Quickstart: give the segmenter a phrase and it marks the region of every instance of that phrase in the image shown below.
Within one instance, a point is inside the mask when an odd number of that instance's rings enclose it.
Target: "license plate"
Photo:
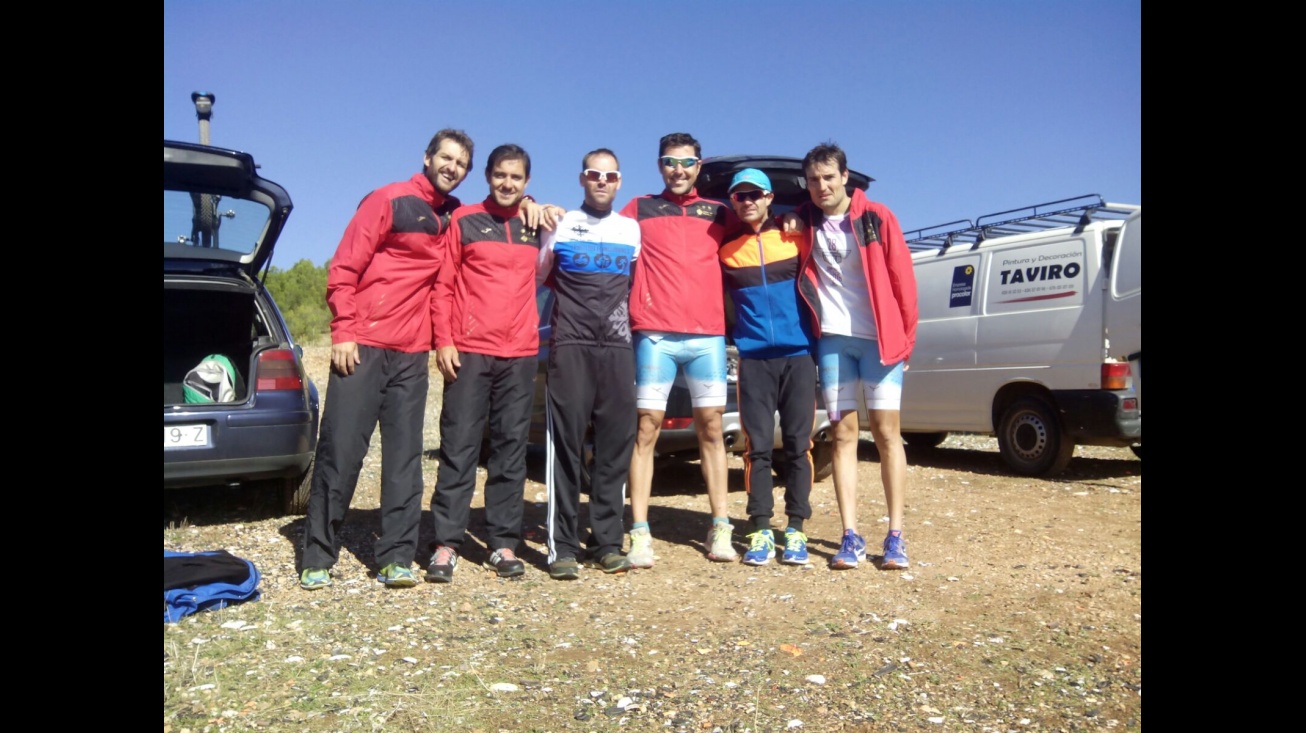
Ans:
[[[164,449],[210,447],[210,426],[206,424],[189,424],[185,425],[164,425]]]

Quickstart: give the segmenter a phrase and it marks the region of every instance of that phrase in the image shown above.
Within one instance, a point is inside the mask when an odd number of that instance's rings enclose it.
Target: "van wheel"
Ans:
[[[928,432],[926,433],[903,433],[902,438],[907,445],[920,448],[936,448],[942,444],[948,436],[948,432]]]
[[[1011,468],[1022,475],[1049,475],[1065,469],[1073,455],[1074,443],[1066,438],[1055,412],[1045,400],[1035,397],[1022,397],[1014,402],[1002,416],[997,437],[1002,457]]]
[[[820,482],[825,480],[833,474],[833,441],[822,441],[814,444],[811,453],[813,464],[813,482]]]
[[[284,514],[302,515],[306,514],[308,506],[315,460],[314,456],[305,470],[300,476],[284,479],[285,483],[283,490],[283,510]]]

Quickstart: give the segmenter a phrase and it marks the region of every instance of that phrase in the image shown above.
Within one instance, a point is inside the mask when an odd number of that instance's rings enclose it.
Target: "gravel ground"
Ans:
[[[165,491],[164,548],[188,551],[224,548],[255,563],[263,573],[261,601],[195,616],[165,628],[164,731],[239,730],[697,731],[854,730],[1080,731],[1141,729],[1141,461],[1127,449],[1079,447],[1067,472],[1045,480],[1008,475],[989,436],[953,435],[937,450],[909,450],[906,533],[912,569],[831,571],[825,564],[837,549],[838,517],[830,480],[815,485],[808,528],[813,559],[809,568],[709,563],[704,556],[708,509],[696,462],[658,465],[651,519],[658,565],[615,577],[588,570],[578,582],[552,582],[545,573],[543,465],[532,455],[526,489],[526,577],[505,581],[477,566],[485,557],[480,492],[474,504],[470,543],[454,583],[388,591],[374,581],[372,546],[378,526],[379,440],[365,462],[332,588],[310,593],[298,588],[296,570],[303,518],[278,515],[256,489]],[[874,553],[885,522],[877,454],[868,434],[861,447],[859,520]],[[426,503],[437,471],[439,378],[435,371],[427,416]],[[742,460],[730,458],[730,508],[741,553],[745,520]],[[326,347],[309,347],[306,358],[318,386],[325,387]],[[423,517],[423,543],[429,542],[429,512]]]

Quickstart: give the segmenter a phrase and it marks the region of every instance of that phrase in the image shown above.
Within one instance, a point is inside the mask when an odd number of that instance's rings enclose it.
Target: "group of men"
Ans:
[[[901,533],[906,469],[898,418],[902,373],[914,342],[917,300],[910,256],[893,213],[848,186],[845,153],[833,144],[818,145],[803,160],[811,200],[783,219],[771,215],[772,185],[762,170],[740,170],[729,185],[730,205],[698,196],[701,144],[686,132],[666,135],[659,142],[658,164],[666,188],[612,210],[622,178],[617,154],[603,147],[583,155],[579,181],[585,196],[578,210],[538,204],[525,196],[531,157],[517,145],[500,145],[484,166],[489,195],[480,204],[462,205],[452,194],[473,165],[473,141],[460,130],[444,129],[427,146],[422,173],[371,192],[360,204],[329,266],[327,300],[332,312],[332,363],[308,510],[300,582],[308,590],[330,585],[344,521],[375,426],[382,429],[381,533],[375,544],[378,580],[390,587],[412,587],[420,526],[422,429],[432,348],[444,381],[438,475],[431,502],[435,547],[424,568],[427,582],[452,582],[466,537],[478,458],[488,419],[490,452],[484,489],[488,566],[503,578],[526,572],[520,559],[527,444],[539,345],[536,288],[546,284],[555,294],[547,378],[548,571],[555,580],[577,579],[583,558],[607,574],[655,565],[648,515],[656,444],[672,385],[681,373],[689,388],[712,521],[705,545],[710,561],[739,561],[727,509],[727,467],[722,418],[727,400],[726,295],[733,304],[740,412],[746,435],[747,510],[753,527],[743,562],[761,566],[776,556],[770,460],[777,411],[783,436],[786,525],[780,562],[803,565],[809,562],[803,522],[811,516],[811,438],[817,373],[834,431],[834,481],[844,534],[831,568],[853,568],[867,557],[856,523],[858,404],[864,400],[879,453],[890,524],[880,567],[907,568]],[[589,537],[582,540],[580,493],[589,481]],[[627,484],[632,516],[629,550],[622,553]],[[593,465],[586,471],[585,436],[593,435]]]

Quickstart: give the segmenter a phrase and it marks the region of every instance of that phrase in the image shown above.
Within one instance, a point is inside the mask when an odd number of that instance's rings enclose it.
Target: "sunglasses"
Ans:
[[[729,195],[733,201],[740,203],[753,201],[757,201],[764,197],[767,192],[759,189],[734,192]]]
[[[662,166],[669,169],[673,169],[678,165],[686,169],[694,167],[698,163],[700,159],[696,157],[686,157],[680,158],[668,156],[660,157],[660,162]]]
[[[615,183],[621,180],[621,173],[618,171],[603,171],[595,169],[586,169],[582,172],[587,180],[593,182],[598,182]]]

